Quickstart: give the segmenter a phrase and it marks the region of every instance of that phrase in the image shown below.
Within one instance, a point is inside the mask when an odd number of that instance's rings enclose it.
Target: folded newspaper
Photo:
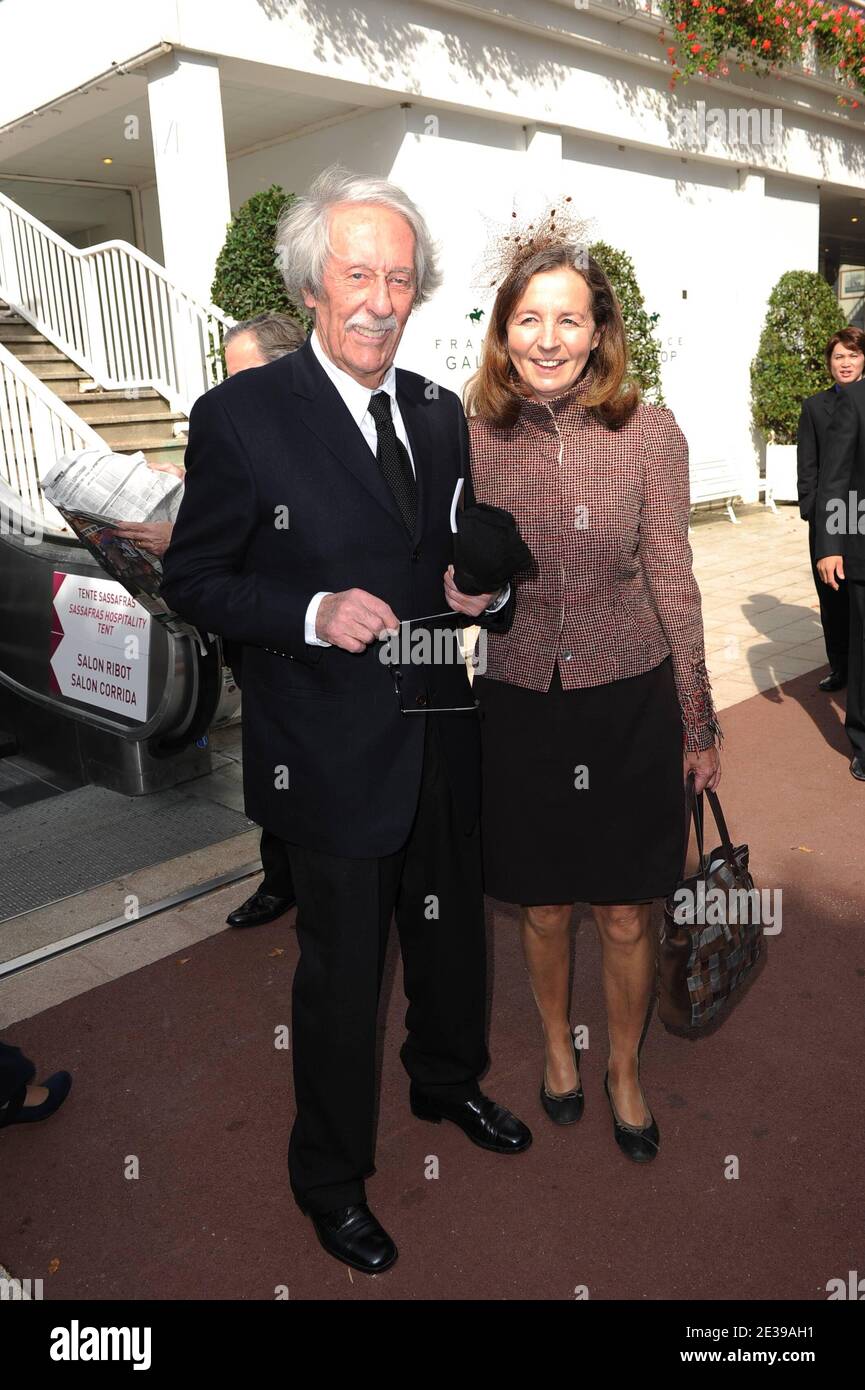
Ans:
[[[66,509],[75,512],[84,512],[113,521],[138,522],[174,521],[182,498],[183,482],[176,475],[151,469],[141,451],[128,455],[114,453],[107,448],[91,447],[61,457],[40,482],[45,497],[59,510]]]
[[[118,522],[174,522],[183,496],[183,480],[172,474],[151,469],[141,451],[126,456],[103,448],[93,447],[62,456],[39,483],[44,494],[107,573],[125,587],[149,613],[174,632],[190,635],[205,649],[199,631],[179,618],[160,596],[162,568],[159,558],[115,530]]]

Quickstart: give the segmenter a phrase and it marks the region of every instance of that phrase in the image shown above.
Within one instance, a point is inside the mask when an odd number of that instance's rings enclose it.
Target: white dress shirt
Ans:
[[[377,458],[378,436],[375,422],[369,410],[369,404],[374,391],[364,386],[339,367],[325,353],[314,329],[310,338],[310,345],[318,361],[336,388],[369,447],[374,459]],[[408,437],[399,407],[396,392],[396,369],[392,364],[375,392],[384,391],[390,397],[392,418],[397,436],[406,448],[415,476],[416,469]],[[305,640],[308,645],[331,646],[316,635],[316,618],[321,601],[330,591],[320,591],[312,597],[305,614]],[[509,597],[509,586],[487,611],[493,614]]]

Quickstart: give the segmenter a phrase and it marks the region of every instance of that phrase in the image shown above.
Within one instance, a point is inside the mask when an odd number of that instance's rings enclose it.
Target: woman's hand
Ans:
[[[479,617],[498,595],[493,593],[477,595],[464,595],[453,582],[454,566],[450,565],[444,575],[444,585],[446,601],[453,611],[473,617]]]
[[[693,770],[695,774],[695,792],[698,793],[706,789],[715,790],[719,783],[721,776],[720,754],[716,746],[712,746],[706,749],[694,752],[686,753],[684,759],[684,771],[686,783],[689,773]]]

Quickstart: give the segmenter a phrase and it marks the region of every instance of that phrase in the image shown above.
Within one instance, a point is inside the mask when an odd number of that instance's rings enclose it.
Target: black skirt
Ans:
[[[500,900],[526,905],[636,902],[665,896],[676,889],[681,868],[685,822],[683,728],[670,658],[641,675],[598,686],[564,691],[556,665],[549,691],[539,692],[478,676],[473,687],[480,700],[483,753],[482,833],[486,892]]]

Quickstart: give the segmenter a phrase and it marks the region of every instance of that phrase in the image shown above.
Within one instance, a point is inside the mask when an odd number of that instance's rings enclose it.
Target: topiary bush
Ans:
[[[283,207],[294,202],[296,195],[287,193],[277,184],[251,196],[237,211],[228,227],[224,244],[217,261],[211,293],[212,302],[239,322],[268,311],[288,314],[301,324],[305,331],[310,332],[312,320],[288,299],[275,260],[275,243],[277,219]]]
[[[660,348],[652,330],[658,317],[657,313],[650,314],[646,311],[643,297],[638,284],[632,260],[627,254],[599,240],[588,247],[589,254],[598,262],[610,281],[617,296],[623,317],[628,341],[630,375],[639,385],[644,399],[659,406],[665,406],[660,377]]]
[[[832,289],[818,272],[790,271],[782,275],[769,296],[767,312],[756,355],[751,363],[752,415],[755,426],[764,433],[769,444],[795,444],[803,399],[825,388],[832,381],[825,364],[825,349],[830,336],[848,324]]]

